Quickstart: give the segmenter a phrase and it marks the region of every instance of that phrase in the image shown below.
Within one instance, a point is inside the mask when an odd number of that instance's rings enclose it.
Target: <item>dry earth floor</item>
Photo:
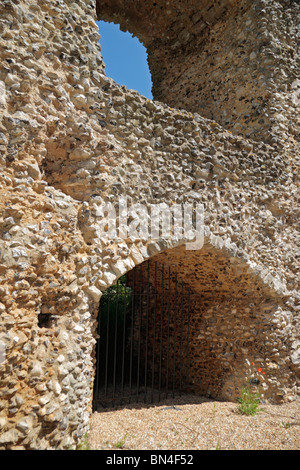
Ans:
[[[262,404],[259,412],[253,416],[242,415],[238,409],[238,404],[230,402],[221,402],[193,396],[185,396],[177,399],[165,400],[156,405],[134,404],[128,405],[122,408],[107,409],[94,412],[91,419],[88,441],[90,450],[219,450],[300,450],[300,400],[285,404],[278,405]]]

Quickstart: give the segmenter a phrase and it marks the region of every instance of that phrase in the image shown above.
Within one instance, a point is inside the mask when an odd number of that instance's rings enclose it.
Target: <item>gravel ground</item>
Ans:
[[[263,404],[260,411],[255,416],[246,416],[241,414],[238,409],[238,404],[230,402],[221,402],[193,396],[185,396],[177,399],[162,401],[157,405],[132,404],[122,408],[107,409],[93,413],[90,424],[89,441],[89,449],[95,450],[217,450],[300,450],[300,400],[285,404],[277,405]]]

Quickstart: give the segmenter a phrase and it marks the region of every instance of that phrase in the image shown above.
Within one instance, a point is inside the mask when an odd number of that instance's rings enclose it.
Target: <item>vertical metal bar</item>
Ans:
[[[183,350],[182,352],[183,342],[183,309],[184,301],[183,286],[183,282],[182,280],[181,291],[181,317],[180,336],[180,356],[179,383],[179,391],[181,395],[182,385],[182,358]]]
[[[155,357],[156,337],[156,318],[157,298],[157,262],[155,262],[154,286],[154,302],[153,323],[153,343],[152,364],[152,377],[151,398],[151,403],[153,403],[154,397],[154,387],[155,367]]]
[[[161,288],[161,308],[160,329],[160,342],[159,363],[159,378],[158,391],[159,395],[158,396],[158,400],[160,401],[161,394],[161,390],[162,370],[162,340],[163,322],[163,318],[164,298],[164,265],[162,265],[162,269]]]
[[[142,321],[142,294],[143,276],[142,272],[143,268],[143,262],[140,266],[140,278],[139,305],[139,336],[138,349],[137,370],[137,384],[136,401],[138,402],[139,391],[140,379],[140,365],[141,345],[141,335],[142,327],[141,329]]]
[[[109,288],[107,291],[108,295],[107,304],[107,317],[106,336],[106,347],[105,366],[105,397],[107,397],[108,383],[108,365],[109,345],[109,338],[110,318],[110,294],[111,292]]]
[[[132,290],[131,303],[132,301],[131,308],[131,335],[130,342],[131,340],[130,347],[130,355],[129,376],[129,392],[130,396],[129,398],[131,401],[132,393],[132,382],[133,362],[133,354],[134,334],[134,324],[135,304],[135,268],[132,272]]]
[[[149,259],[147,262],[147,278],[148,276],[147,283],[147,287],[146,285],[147,290],[147,294],[146,315],[146,321],[145,342],[145,361],[144,380],[144,400],[146,403],[147,391],[147,374],[148,354],[148,331],[149,311],[149,300],[150,292],[149,294],[150,288],[150,268]]]
[[[173,390],[172,388],[173,397],[174,399],[175,393],[175,378],[176,368],[175,370],[176,362],[176,332],[177,312],[177,273],[175,273],[175,283],[174,302],[174,333],[173,352]]]
[[[186,377],[186,384],[188,384],[189,376],[189,343],[190,325],[190,289],[188,289],[188,323],[187,342],[187,351],[186,356],[187,360],[186,369],[187,370]]]
[[[121,381],[122,393],[122,397],[124,397],[124,393],[125,377],[124,373],[125,363],[125,351],[126,331],[126,324],[127,304],[127,277],[125,277],[124,291],[122,297],[124,302],[123,317],[123,335],[122,356],[122,372]]]
[[[169,372],[169,355],[170,325],[170,313],[171,293],[171,277],[170,268],[169,266],[168,281],[168,303],[167,332],[167,348],[166,367],[166,399],[168,396],[168,392]]]
[[[118,279],[117,284],[116,300],[115,317],[115,333],[114,352],[114,360],[113,379],[113,392],[112,397],[114,398],[115,397],[116,385],[116,375],[117,369],[116,371],[117,363],[117,350],[118,336],[117,338],[118,332],[118,316],[119,296],[119,281]]]

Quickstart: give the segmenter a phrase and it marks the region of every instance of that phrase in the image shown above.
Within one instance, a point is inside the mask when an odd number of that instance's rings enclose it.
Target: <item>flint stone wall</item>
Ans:
[[[158,1],[160,23],[155,28],[148,2],[134,2],[136,10],[122,8],[124,2],[84,0],[77,1],[3,0],[0,7],[0,193],[0,303],[1,325],[0,348],[0,447],[6,449],[49,449],[74,447],[87,431],[92,408],[97,316],[101,293],[122,275],[147,259],[161,256],[178,267],[178,272],[195,290],[205,286],[204,302],[195,314],[195,328],[199,337],[196,351],[202,363],[203,374],[194,379],[200,383],[199,392],[219,398],[234,399],[237,387],[245,377],[244,360],[264,361],[266,367],[267,399],[273,401],[294,399],[298,395],[299,359],[299,116],[296,112],[299,101],[297,41],[299,33],[294,20],[299,13],[299,2],[285,1],[223,2],[224,9],[211,2],[211,10],[201,2],[186,2],[186,9],[177,2],[168,7]],[[102,202],[115,204],[119,196],[127,197],[128,205],[202,203],[205,209],[205,251],[186,253],[183,239],[107,239],[103,224]],[[157,101],[150,101],[106,77],[99,41],[97,14],[102,19],[118,21],[140,37],[148,48]],[[170,32],[171,38],[158,39],[163,29]],[[165,63],[161,55],[172,52],[174,58]],[[232,346],[229,333],[234,326],[237,335]],[[192,23],[193,42],[186,32]],[[160,65],[164,72],[162,78],[157,76]],[[179,77],[179,68],[189,71]],[[231,40],[233,30],[237,39]]]

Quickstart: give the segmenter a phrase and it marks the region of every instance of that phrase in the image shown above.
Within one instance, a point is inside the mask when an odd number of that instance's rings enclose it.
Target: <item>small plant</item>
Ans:
[[[259,406],[263,398],[263,393],[264,377],[265,373],[261,367],[256,368],[254,362],[251,363],[247,360],[247,364],[249,368],[248,373],[246,379],[246,385],[242,388],[241,392],[241,396],[237,400],[240,404],[238,410],[243,414],[252,416],[261,410]]]
[[[77,450],[90,450],[89,447],[88,440],[88,436],[86,432],[84,436],[82,443],[81,441],[77,446]]]
[[[284,422],[282,420],[281,425],[284,429],[287,429],[293,426],[293,423],[290,423]]]
[[[113,444],[114,447],[118,449],[122,449],[124,446],[126,440],[127,434],[121,439],[121,440]]]
[[[258,392],[254,392],[249,388],[251,387],[243,387],[241,391],[241,396],[238,400],[240,404],[238,409],[242,412],[241,413],[249,416],[249,415],[253,416],[254,415],[259,411],[260,395]]]

